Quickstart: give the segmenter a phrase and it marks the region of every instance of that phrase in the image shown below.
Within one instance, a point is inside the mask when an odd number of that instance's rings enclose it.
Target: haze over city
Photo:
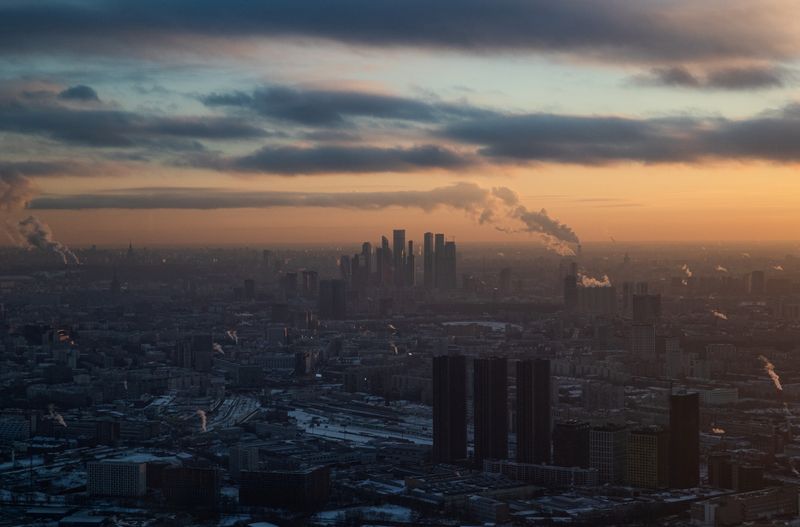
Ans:
[[[800,4],[787,0],[169,0],[0,0],[0,485],[0,527],[301,527],[528,526],[800,527],[800,182]]]

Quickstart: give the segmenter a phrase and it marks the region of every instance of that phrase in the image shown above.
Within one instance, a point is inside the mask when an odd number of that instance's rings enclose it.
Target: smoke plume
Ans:
[[[693,275],[693,273],[689,267],[688,264],[683,264],[681,268],[685,274],[687,278],[691,278]]]
[[[579,274],[580,286],[587,288],[598,288],[611,287],[611,283],[609,278],[607,275],[603,275],[602,279],[598,279],[584,274]]]
[[[215,352],[220,354],[225,355],[224,351],[221,345],[215,342],[212,346],[214,351]]]
[[[238,344],[238,335],[236,330],[227,330],[226,335],[236,344]]]
[[[773,363],[767,358],[763,355],[759,355],[759,358],[762,362],[764,370],[769,376],[778,391],[782,392],[783,390],[780,378],[776,371]]]
[[[200,417],[202,433],[207,431],[207,417],[206,412],[201,409],[197,409],[199,410],[196,410],[196,414]]]
[[[712,433],[716,435],[721,435],[726,433],[727,432],[723,429],[718,427],[712,427],[711,430]]]
[[[64,419],[60,414],[56,412],[53,403],[48,406],[49,411],[48,418],[55,421],[63,427],[68,427]]]
[[[728,320],[728,318],[726,314],[717,310],[711,310],[711,313],[716,317],[723,320]]]
[[[771,268],[777,271],[784,271],[784,269],[782,265],[775,265]]]
[[[37,218],[32,215],[18,222],[18,231],[29,248],[36,248],[59,255],[65,264],[75,263],[79,264],[80,262],[77,256],[65,245],[53,238],[52,232],[48,225],[42,222]]]
[[[721,265],[717,265],[715,269],[715,270],[720,272],[727,273],[728,271],[729,270],[725,267]]]

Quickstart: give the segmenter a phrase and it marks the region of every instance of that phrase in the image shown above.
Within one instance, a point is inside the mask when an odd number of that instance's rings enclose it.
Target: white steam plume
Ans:
[[[197,409],[196,411],[196,415],[200,417],[202,433],[207,431],[207,416],[205,411],[201,409]]]
[[[79,264],[80,262],[77,256],[65,245],[53,238],[52,232],[48,225],[42,222],[37,218],[32,215],[18,222],[18,229],[19,233],[29,248],[36,248],[56,254],[60,256],[65,264],[75,263]]]
[[[226,335],[236,344],[238,344],[238,335],[236,330],[227,330]]]
[[[771,268],[777,271],[784,271],[784,269],[782,265],[775,265]]]
[[[579,279],[581,287],[590,288],[598,288],[611,287],[611,283],[609,278],[607,275],[603,275],[602,279],[598,279],[590,276],[579,273]]]
[[[728,318],[726,314],[717,310],[711,310],[711,313],[716,317],[723,320],[728,320]]]
[[[725,267],[721,265],[717,265],[715,269],[715,270],[720,272],[727,273],[728,271],[729,270]]]
[[[225,355],[224,351],[221,345],[215,342],[214,342],[212,346],[214,351],[217,353],[224,355]]]
[[[773,363],[767,358],[763,355],[759,355],[759,358],[762,362],[764,370],[769,376],[778,391],[782,393],[783,389],[780,378],[776,371]]]
[[[687,278],[691,278],[693,275],[693,273],[689,267],[688,264],[683,264],[681,268],[685,274]]]
[[[64,419],[60,414],[56,412],[53,403],[48,406],[49,411],[48,418],[55,421],[63,427],[68,427]]]

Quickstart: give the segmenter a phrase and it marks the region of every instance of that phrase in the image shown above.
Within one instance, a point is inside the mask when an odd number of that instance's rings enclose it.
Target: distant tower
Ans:
[[[435,269],[434,237],[433,233],[427,231],[424,235],[423,253],[424,263],[424,274],[423,278],[424,282],[424,288],[429,291],[433,289],[435,285],[434,269]]]
[[[126,255],[126,259],[130,262],[132,262],[135,258],[134,250],[132,244],[132,240],[130,243],[129,241],[129,246]]]
[[[508,459],[508,418],[507,395],[507,359],[498,357],[478,358],[474,360],[474,391],[473,396],[474,412],[474,443],[475,449],[474,456],[476,464],[481,467],[484,459]]]
[[[405,248],[405,230],[401,229],[397,229],[393,231],[393,261],[394,285],[402,288],[405,284],[405,259],[406,255]]]
[[[467,454],[466,360],[464,356],[458,355],[445,355],[433,357],[433,461],[446,463],[466,458]]]

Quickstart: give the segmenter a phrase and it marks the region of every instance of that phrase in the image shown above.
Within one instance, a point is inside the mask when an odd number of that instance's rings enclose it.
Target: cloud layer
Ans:
[[[0,7],[0,49],[7,53],[35,50],[72,49],[100,54],[156,45],[161,47],[178,46],[186,37],[231,39],[259,37],[333,40],[362,46],[442,48],[475,51],[520,50],[547,53],[567,53],[613,61],[676,62],[728,59],[781,60],[797,56],[797,39],[788,20],[797,15],[797,5],[789,0],[769,0],[758,3],[744,0],[630,2],[625,0],[563,0],[555,3],[549,0],[441,0],[434,3],[421,0],[272,0],[268,2],[191,0],[125,2],[121,0],[93,3],[51,0],[42,2],[10,2]]]

